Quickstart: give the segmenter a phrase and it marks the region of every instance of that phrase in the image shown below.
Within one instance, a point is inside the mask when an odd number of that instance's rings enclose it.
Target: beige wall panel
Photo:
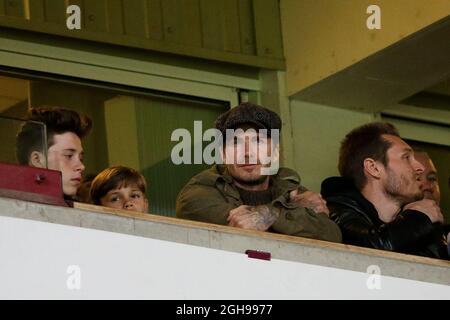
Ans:
[[[180,0],[179,3],[178,16],[181,16],[180,20],[182,23],[180,33],[181,39],[181,43],[191,46],[200,47],[202,46],[202,29],[201,25],[200,4],[199,0]]]
[[[124,26],[125,34],[132,36],[141,37],[146,37],[146,23],[147,25],[146,16],[146,1],[142,0],[127,0],[122,2],[122,7],[124,19]]]
[[[256,54],[255,39],[255,33],[253,21],[254,21],[252,0],[239,0],[238,2],[239,10],[238,8],[239,19],[240,33],[241,49],[242,53],[252,55]]]
[[[29,19],[32,21],[40,22],[44,22],[45,20],[45,9],[44,0],[30,0],[32,1],[28,1],[28,5]]]
[[[281,0],[281,16],[283,27],[283,36],[285,56],[287,61],[287,72],[288,94],[292,95],[309,86],[385,48],[450,14],[450,0],[354,0],[341,1],[331,0]],[[366,11],[370,5],[378,5],[381,10],[381,29],[369,30],[366,25],[366,21],[369,16]]]
[[[65,27],[66,25],[66,4],[64,0],[45,0],[45,16],[46,22],[56,23],[57,24],[62,26],[60,27]],[[76,4],[78,5],[83,4],[79,1],[70,0],[72,1],[68,3],[70,4]],[[82,17],[82,25],[84,19]]]
[[[223,50],[223,36],[220,18],[221,14],[222,14],[220,9],[215,2],[208,0],[200,0],[201,15],[202,21],[203,43],[203,47],[210,49]]]
[[[162,7],[161,0],[147,0],[147,13],[148,21],[147,20],[148,27],[148,35],[150,39],[159,40],[163,40],[163,30],[162,11]]]
[[[84,24],[87,30],[92,31],[105,32],[107,29],[106,5],[107,0],[98,0],[92,1],[87,0],[89,1],[85,1],[84,14],[85,20]]]
[[[23,0],[8,0],[4,2],[4,4],[5,12],[7,16],[18,17],[25,17],[25,11],[24,4]]]
[[[164,39],[169,43],[181,43],[181,35],[183,24],[180,18],[180,7],[179,1],[175,0],[165,0],[161,2],[162,8],[162,15],[164,35]]]
[[[163,0],[162,4],[164,36],[165,40],[169,43],[183,44],[188,46],[201,47],[202,45],[202,32],[201,28],[200,5],[199,0]]]
[[[106,2],[107,22],[107,27],[109,32],[115,34],[122,35],[124,32],[124,28],[122,10],[122,0],[109,0]]]
[[[0,26],[92,41],[99,43],[105,43],[204,59],[271,69],[284,69],[284,59],[272,55],[272,51],[268,49],[269,54],[256,55],[253,4],[252,0],[164,0],[59,0],[36,0],[31,8],[26,6],[21,12],[22,16],[17,16],[18,13],[11,9],[5,11],[12,15],[0,17]],[[66,28],[66,7],[69,3],[81,6],[81,30],[72,31]],[[274,41],[265,39],[275,32],[273,28],[266,27],[271,23],[270,19],[260,25],[268,29],[260,32],[265,43]],[[273,17],[277,15],[271,1],[262,2],[261,6],[268,5],[264,12],[269,11]],[[34,12],[33,20],[29,21],[30,9]],[[39,9],[40,2],[44,2],[44,9]],[[277,51],[282,52],[281,44]],[[168,24],[170,28],[163,28]],[[0,0],[6,5],[5,0]]]
[[[224,50],[232,52],[241,52],[241,44],[240,33],[238,5],[238,0],[223,0],[222,5],[223,9],[222,20],[224,39]]]
[[[257,49],[257,53],[259,56],[263,56],[279,58],[283,58],[283,54],[281,30],[280,12],[278,0],[253,0],[254,16],[254,20],[256,33]]]

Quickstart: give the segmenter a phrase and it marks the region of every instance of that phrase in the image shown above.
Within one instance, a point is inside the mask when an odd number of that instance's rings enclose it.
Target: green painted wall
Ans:
[[[294,158],[295,168],[301,176],[304,185],[308,188],[314,191],[320,191],[320,184],[327,177],[335,175],[339,175],[337,168],[339,150],[340,142],[349,131],[355,127],[371,121],[375,121],[375,116],[371,114],[352,111],[294,100],[290,101],[292,130],[294,145]]]

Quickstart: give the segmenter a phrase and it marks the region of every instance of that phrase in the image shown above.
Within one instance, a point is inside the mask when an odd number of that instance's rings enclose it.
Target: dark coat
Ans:
[[[241,197],[225,167],[221,165],[216,165],[209,169],[204,171],[192,178],[178,195],[176,206],[177,217],[223,225],[227,225],[227,219],[229,211],[243,205]],[[280,168],[277,174],[271,177],[271,185],[274,200],[266,205],[270,207],[275,206],[280,209],[280,214],[277,220],[272,226],[270,230],[282,234],[304,237],[336,242],[341,242],[341,234],[338,226],[324,213],[316,213],[293,202],[289,202],[289,192],[296,189],[307,190],[300,185],[300,178],[295,171],[285,168]]]
[[[330,218],[338,224],[341,229],[344,243],[354,245],[410,254],[449,260],[441,224],[433,224],[426,214],[415,210],[405,210],[399,213],[393,222],[385,223],[380,220],[376,209],[355,187],[352,182],[340,177],[331,177],[322,182],[321,192],[323,197],[327,202],[330,212]]]

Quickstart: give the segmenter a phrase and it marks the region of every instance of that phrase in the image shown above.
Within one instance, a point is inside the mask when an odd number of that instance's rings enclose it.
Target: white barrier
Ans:
[[[383,271],[374,266],[366,273],[276,259],[268,261],[249,258],[244,254],[122,234],[22,219],[0,216],[0,298],[5,299],[448,299],[450,295],[450,286],[398,278],[383,275]]]

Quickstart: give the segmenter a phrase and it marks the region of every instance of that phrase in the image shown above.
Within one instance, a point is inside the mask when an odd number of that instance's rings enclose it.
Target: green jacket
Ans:
[[[229,211],[243,204],[239,193],[233,184],[233,180],[223,165],[216,165],[193,177],[177,196],[176,209],[177,217],[187,219],[223,225],[227,225],[227,219]],[[267,206],[275,206],[281,210],[278,220],[270,228],[277,233],[336,242],[341,242],[342,238],[339,227],[324,213],[316,213],[293,202],[289,202],[289,192],[298,188],[305,190],[300,184],[300,178],[295,171],[285,168],[280,168],[277,174],[271,177],[271,188],[273,188],[274,200]]]

